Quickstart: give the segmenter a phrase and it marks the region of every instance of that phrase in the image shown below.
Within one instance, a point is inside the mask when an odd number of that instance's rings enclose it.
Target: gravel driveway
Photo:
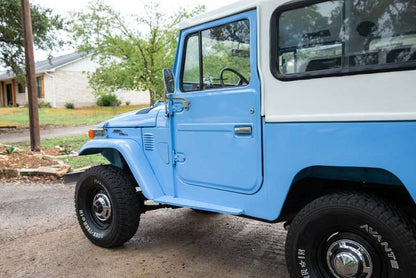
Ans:
[[[135,236],[122,247],[110,250],[97,247],[90,243],[83,235],[76,221],[73,203],[74,186],[62,185],[24,185],[0,184],[0,277],[275,277],[284,278],[288,277],[284,259],[284,242],[286,234],[281,224],[269,224],[237,217],[216,214],[206,215],[187,209],[162,209],[148,212],[142,216],[140,226]]]

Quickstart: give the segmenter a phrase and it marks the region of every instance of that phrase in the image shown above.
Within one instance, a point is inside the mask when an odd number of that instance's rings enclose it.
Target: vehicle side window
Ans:
[[[241,20],[201,31],[188,37],[186,45],[186,50],[183,68],[182,85],[182,90],[186,92],[198,90],[217,89],[228,87],[236,87],[249,85],[250,79],[250,29],[248,20]],[[195,37],[195,41],[201,40],[201,44],[193,42]],[[199,59],[200,52],[203,59]]]
[[[200,88],[200,68],[199,63],[200,59],[199,44],[199,34],[193,34],[187,38],[186,47],[186,51],[184,64],[183,81],[183,89],[185,92],[199,90]]]
[[[410,63],[415,64],[416,60],[416,0],[338,0],[318,3],[289,9],[277,10],[277,16],[274,17],[277,35],[277,59],[274,63],[277,67],[277,77],[297,77],[336,73],[360,71],[368,69],[376,70],[388,68],[408,67]]]

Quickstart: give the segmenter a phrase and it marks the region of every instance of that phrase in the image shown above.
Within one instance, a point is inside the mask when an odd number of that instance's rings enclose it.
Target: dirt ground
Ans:
[[[28,184],[0,184],[0,277],[222,277],[269,277],[288,278],[284,258],[284,243],[286,234],[281,224],[269,224],[237,217],[216,214],[206,215],[187,209],[162,209],[148,212],[142,215],[140,226],[135,236],[122,247],[110,250],[97,247],[90,243],[83,235],[76,221],[73,202],[73,185],[54,184],[50,185]]]

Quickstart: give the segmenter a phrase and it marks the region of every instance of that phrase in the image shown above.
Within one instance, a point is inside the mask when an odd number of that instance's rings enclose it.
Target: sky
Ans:
[[[176,10],[180,7],[191,9],[198,5],[205,5],[207,11],[215,9],[235,2],[237,0],[159,0],[160,6],[162,10],[168,13]],[[54,12],[68,18],[70,11],[74,11],[85,10],[88,3],[87,0],[34,0],[30,0],[31,3],[39,5],[43,7],[51,8]],[[132,14],[140,14],[144,2],[148,1],[150,0],[102,0],[107,4],[119,11],[127,17]],[[35,51],[35,61],[45,60],[47,57],[47,53],[40,51]],[[53,56],[70,53],[74,51],[71,49],[64,49],[57,52],[52,52]]]
[[[205,5],[208,11],[235,2],[235,0],[159,0],[161,7],[169,11],[177,9],[179,7],[188,7],[190,8],[199,5]],[[87,0],[69,0],[65,1],[53,0],[29,0],[33,3],[38,4],[42,6],[51,8],[55,11],[60,14],[64,14],[72,10],[77,10],[82,9],[86,7],[88,2]],[[120,11],[125,14],[140,13],[141,9],[143,5],[142,3],[148,0],[104,0],[105,3]]]

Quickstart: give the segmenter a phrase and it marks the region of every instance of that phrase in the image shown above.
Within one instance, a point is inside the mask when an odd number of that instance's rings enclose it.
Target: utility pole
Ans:
[[[40,151],[40,131],[38,109],[38,103],[36,87],[36,80],[35,76],[36,72],[34,60],[33,36],[32,31],[32,25],[29,0],[21,0],[22,18],[24,41],[25,51],[26,73],[26,81],[28,92],[29,115],[30,125],[30,133],[31,151]]]

